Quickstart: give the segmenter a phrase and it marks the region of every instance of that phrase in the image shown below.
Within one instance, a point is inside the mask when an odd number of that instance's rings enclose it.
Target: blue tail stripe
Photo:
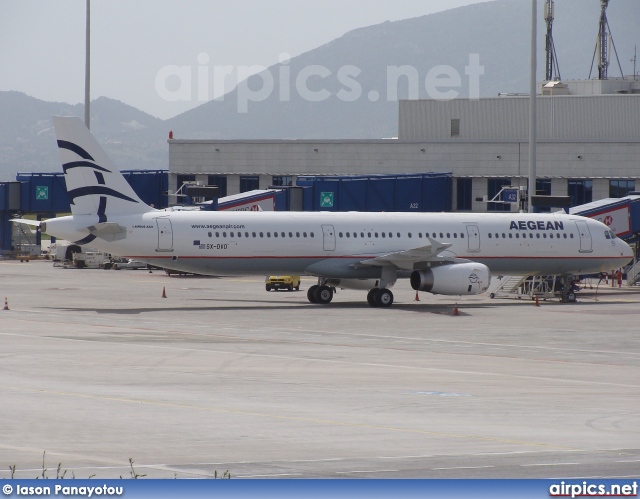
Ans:
[[[114,197],[128,201],[138,203],[138,201],[118,192],[113,189],[100,185],[94,186],[86,186],[74,189],[68,191],[68,195],[70,199],[71,204],[75,204],[74,202],[75,198],[76,198],[88,195],[105,195]]]
[[[87,244],[93,241],[97,238],[97,236],[92,234],[90,234],[84,238],[80,240],[75,242],[75,244],[82,245]]]
[[[97,213],[99,217],[99,223],[103,223],[107,222],[107,217],[105,213],[106,209],[107,201],[107,197],[105,196],[101,196],[100,199],[98,211]]]
[[[89,167],[104,172],[111,173],[111,171],[107,169],[96,164],[92,163],[88,161],[76,161],[72,162],[66,163],[62,165],[65,175],[69,169],[80,167]]]
[[[58,147],[61,148],[67,149],[75,153],[79,156],[85,159],[89,160],[94,161],[94,158],[86,151],[81,147],[73,143],[63,140],[57,140]]]

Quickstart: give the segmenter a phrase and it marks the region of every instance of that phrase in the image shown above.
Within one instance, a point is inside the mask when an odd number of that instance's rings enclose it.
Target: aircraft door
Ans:
[[[480,252],[480,238],[479,233],[478,226],[474,224],[475,225],[467,225],[466,227],[468,239],[468,252]]]
[[[580,253],[588,253],[593,251],[592,244],[592,239],[587,223],[583,221],[577,221],[576,224],[577,225],[580,238]]]
[[[332,225],[322,225],[323,235],[323,249],[326,251],[334,251],[336,247],[336,240],[334,226]]]
[[[173,251],[173,239],[172,226],[169,218],[156,218],[156,221],[158,233],[158,245],[156,251],[161,252],[166,252]]]

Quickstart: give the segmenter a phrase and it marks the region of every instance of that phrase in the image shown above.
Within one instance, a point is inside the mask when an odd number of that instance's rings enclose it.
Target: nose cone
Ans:
[[[628,263],[634,258],[634,254],[633,250],[626,242],[622,241],[621,240],[622,244],[621,253],[621,257],[627,258],[626,263]]]

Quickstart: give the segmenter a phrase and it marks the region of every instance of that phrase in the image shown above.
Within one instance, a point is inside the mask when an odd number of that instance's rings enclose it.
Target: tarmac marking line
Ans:
[[[38,389],[0,385],[0,389],[10,390],[18,392],[61,396],[132,404],[146,404],[161,407],[187,409],[192,409],[221,414],[227,414],[270,419],[302,422],[332,426],[358,428],[370,430],[378,430],[403,433],[460,439],[503,443],[557,449],[576,449],[571,447],[546,443],[477,435],[459,434],[411,428],[403,428],[390,426],[315,418],[299,416],[289,416],[231,409],[225,409],[208,406],[202,406],[191,404],[180,404],[160,401],[131,399],[122,397],[105,396],[66,392],[52,390]]]

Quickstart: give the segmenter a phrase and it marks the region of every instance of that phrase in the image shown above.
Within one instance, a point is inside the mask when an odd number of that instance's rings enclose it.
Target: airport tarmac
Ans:
[[[136,473],[153,478],[206,478],[228,470],[234,478],[522,478],[638,477],[640,466],[640,290],[613,290],[609,287],[582,291],[576,304],[507,299],[438,297],[421,292],[419,303],[407,280],[397,282],[392,309],[369,308],[364,291],[339,291],[330,306],[308,304],[305,291],[315,281],[304,277],[301,292],[265,292],[263,277],[221,278],[166,276],[164,272],[55,269],[50,262],[0,261],[0,301],[7,297],[10,310],[0,310],[0,479],[9,477],[15,464],[15,478],[34,478],[43,474],[43,451],[47,476],[54,479],[59,462],[68,476],[108,478],[131,477],[130,457]],[[460,315],[452,315],[456,301]]]

